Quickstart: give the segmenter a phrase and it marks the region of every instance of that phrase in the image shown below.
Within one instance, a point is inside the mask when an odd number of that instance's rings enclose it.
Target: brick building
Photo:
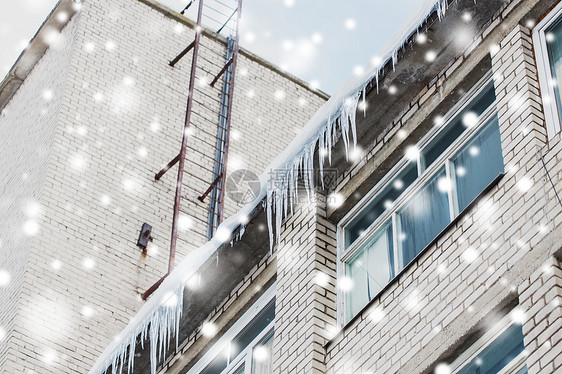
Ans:
[[[167,272],[177,166],[155,182],[154,174],[178,154],[184,121],[191,60],[187,55],[172,68],[168,63],[194,39],[194,22],[152,1],[112,0],[78,2],[61,0],[0,87],[0,150],[2,182],[0,188],[0,270],[9,277],[9,283],[0,287],[0,373],[86,373],[103,350],[122,330],[143,304],[139,297]],[[239,52],[230,141],[230,173],[241,167],[260,172],[289,142],[297,131],[328,97],[249,52]],[[205,28],[199,55],[193,119],[189,135],[182,204],[182,217],[177,249],[177,262],[207,241],[210,198],[201,203],[197,198],[212,184],[222,79],[213,88],[208,84],[226,63],[227,39]],[[146,256],[136,244],[142,224],[146,222],[154,228]],[[226,218],[238,209],[238,204],[229,198],[224,204]]]
[[[180,373],[562,373],[562,276],[560,170],[562,100],[558,88],[561,61],[562,3],[555,0],[426,1],[406,30],[366,74],[347,83],[305,124],[313,109],[295,105],[299,94],[318,107],[323,98],[276,71],[262,80],[285,79],[297,93],[293,102],[271,102],[271,116],[300,109],[302,134],[272,152],[265,154],[261,169],[283,172],[275,186],[263,185],[261,199],[233,210],[224,232],[189,255],[144,306],[133,298],[139,290],[127,283],[157,265],[142,262],[128,246],[142,220],[155,221],[162,211],[146,212],[166,195],[150,181],[141,220],[126,211],[138,201],[132,198],[120,212],[103,211],[117,216],[105,236],[88,230],[88,222],[99,231],[100,218],[94,214],[70,216],[63,209],[57,214],[56,194],[64,187],[77,203],[85,199],[78,186],[61,185],[61,161],[78,144],[75,109],[106,122],[118,115],[92,108],[88,100],[77,108],[70,104],[80,97],[83,69],[89,62],[81,47],[93,33],[80,32],[80,22],[86,27],[113,14],[86,2],[76,22],[76,44],[68,70],[58,84],[67,89],[47,103],[43,116],[54,113],[52,146],[42,145],[48,155],[32,162],[10,151],[9,158],[38,169],[29,173],[45,212],[52,203],[53,214],[43,213],[39,235],[16,242],[28,244],[16,254],[28,257],[24,277],[11,279],[12,295],[0,322],[9,328],[0,363],[13,372],[33,361],[50,341],[31,341],[24,331],[32,307],[48,310],[48,305],[31,303],[50,298],[58,303],[69,302],[73,282],[60,277],[51,278],[43,249],[70,239],[56,236],[60,231],[47,225],[76,224],[76,236],[71,239],[97,246],[96,267],[105,273],[86,277],[91,286],[76,287],[75,296],[96,301],[97,313],[84,320],[62,344],[47,367],[34,363],[36,372],[90,372],[121,371],[134,361],[135,372]],[[53,52],[47,52],[8,105],[25,105],[26,99],[17,100],[38,70]],[[172,27],[178,19],[154,5],[143,17],[158,17]],[[113,170],[94,173],[106,183],[125,177],[117,162]],[[302,188],[285,196],[295,170],[303,170]],[[32,284],[66,281],[64,293],[54,286],[51,292],[34,289]],[[146,7],[146,1],[121,0],[105,6]],[[58,315],[60,323],[46,335],[51,339],[64,332],[65,315]],[[59,256],[80,266],[82,259],[69,248]],[[114,63],[104,51],[92,68]],[[283,211],[286,196],[294,196],[278,227],[275,220]],[[7,227],[21,227],[26,217],[11,217]],[[128,43],[138,34],[136,18],[132,18]],[[13,194],[23,193],[20,179],[11,183]],[[126,263],[130,272],[108,281]],[[167,346],[166,330],[176,333]],[[158,278],[156,269],[144,287]],[[41,89],[31,87],[28,92],[40,95]],[[174,95],[161,100],[164,108]],[[105,247],[96,243],[113,240]],[[11,264],[19,265],[15,253]],[[270,233],[275,241],[270,251]],[[118,79],[107,74],[110,83]]]

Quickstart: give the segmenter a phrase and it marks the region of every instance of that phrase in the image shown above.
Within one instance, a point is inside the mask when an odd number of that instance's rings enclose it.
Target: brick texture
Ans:
[[[543,266],[532,274],[530,278],[519,286],[519,298],[522,310],[525,314],[525,320],[523,327],[525,345],[528,352],[526,363],[530,373],[534,374],[543,373],[553,373],[562,370],[562,269],[559,261],[555,258],[550,258]]]
[[[84,1],[82,10],[65,28],[58,43],[49,49],[2,114],[0,122],[3,175],[0,222],[7,229],[0,234],[3,255],[0,261],[0,268],[12,275],[11,283],[0,295],[0,325],[8,334],[0,344],[0,372],[85,373],[101,352],[120,332],[143,304],[139,296],[166,273],[177,168],[172,169],[157,183],[153,175],[179,152],[184,120],[191,59],[188,55],[173,68],[167,64],[194,39],[192,22],[160,10],[158,4],[135,0]],[[232,123],[231,159],[260,172],[294,136],[294,123],[304,123],[326,99],[324,95],[309,89],[300,81],[247,52],[240,55]],[[187,150],[182,210],[189,224],[178,236],[177,262],[206,241],[208,201],[201,203],[196,199],[212,183],[221,81],[213,88],[207,84],[225,63],[226,41],[205,31],[200,51],[192,121]],[[143,221],[153,226],[153,240],[145,256],[135,244]],[[23,226],[33,218],[40,229],[36,236],[25,236]],[[42,209],[39,217],[26,217],[28,202],[37,202]],[[229,200],[225,202],[227,216],[237,210],[236,202]],[[277,89],[286,92],[283,100],[275,99]]]
[[[274,373],[325,373],[323,346],[328,342],[336,326],[335,313],[335,263],[336,259],[335,226],[326,220],[325,198],[318,194],[314,202],[306,202],[306,196],[301,196],[300,200],[305,201],[298,206],[294,214],[285,222],[278,247],[277,268],[278,285],[276,299],[276,316],[273,363]]]
[[[542,154],[556,189],[560,190],[562,142],[560,134],[547,140],[530,32],[512,15],[517,6],[529,6],[531,1],[514,1],[505,5],[474,38],[473,43],[424,89],[393,123],[388,125],[367,151],[364,159],[349,167],[340,178],[336,191],[348,196],[355,192],[345,188],[366,168],[384,164],[384,157],[434,112],[446,95],[456,90],[456,85],[466,78],[467,69],[488,60],[493,74],[506,175],[411,265],[378,297],[347,326],[338,325],[336,229],[324,204],[302,204],[283,223],[280,242],[277,247],[277,282],[276,319],[273,361],[273,373],[326,373],[333,374],[364,373],[430,373],[437,363],[453,359],[452,353],[466,348],[466,339],[487,323],[489,317],[517,303],[525,313],[524,331],[528,366],[531,373],[550,373],[561,371],[560,308],[561,272],[559,260],[552,256],[560,247],[562,211],[540,160]]]

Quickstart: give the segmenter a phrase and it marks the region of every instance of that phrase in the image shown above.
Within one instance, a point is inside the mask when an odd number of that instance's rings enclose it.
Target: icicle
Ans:
[[[366,87],[364,87],[362,91],[362,104],[363,114],[365,118],[366,116]]]
[[[325,139],[325,130],[323,130],[322,133],[319,138],[319,142],[318,149],[319,149],[318,154],[318,162],[320,173],[320,175],[323,175],[323,165],[325,157],[324,141]],[[322,177],[321,179],[321,185],[323,189],[324,187],[324,181]],[[314,150],[311,151],[314,152]]]
[[[288,203],[289,196],[288,198],[289,188],[289,184],[288,186],[289,180],[289,170],[286,170],[285,174],[285,178],[283,186],[283,206],[284,216],[287,217],[288,213],[288,207],[289,201]]]
[[[292,165],[289,171],[289,186],[290,190],[289,192],[290,198],[290,202],[289,202],[291,214],[292,216],[294,212],[294,206],[296,198],[296,187],[295,185],[296,181],[294,175],[294,168]]]
[[[270,187],[267,191],[267,202],[266,211],[268,226],[269,235],[270,243],[270,254],[272,254],[273,246],[273,237],[272,220],[273,198],[273,192]]]
[[[357,143],[356,120],[356,110],[361,94],[362,93],[359,93],[354,100],[350,102],[348,106],[346,107],[346,111],[345,115],[349,120],[349,127],[351,131],[352,135],[354,148],[355,148]],[[364,93],[364,88],[363,91]]]
[[[314,176],[315,178],[314,167],[314,151],[316,147],[316,142],[314,142],[309,145],[309,160],[308,158],[309,165],[309,173],[308,171],[309,179],[309,186],[310,184],[312,194],[314,195],[315,185]]]
[[[328,129],[326,133],[326,148],[328,152],[328,161],[332,166],[332,132],[334,131],[331,123],[328,124]]]
[[[281,203],[282,197],[279,192],[279,191],[276,192],[275,204],[275,208],[276,230],[276,242],[279,243],[282,221],[283,217]]]
[[[305,188],[307,195],[307,196],[310,200],[310,189],[308,176],[305,174],[309,172],[307,169],[307,164],[308,156],[307,154],[308,150],[306,147],[301,157],[301,174],[300,174],[303,179],[305,183]]]

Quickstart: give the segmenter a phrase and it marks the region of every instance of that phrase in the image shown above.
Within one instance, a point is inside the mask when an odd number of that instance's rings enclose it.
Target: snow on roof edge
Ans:
[[[270,164],[259,177],[262,187],[257,199],[241,208],[239,212],[226,220],[220,225],[213,239],[184,258],[163,282],[147,302],[119,335],[100,355],[88,374],[104,374],[111,365],[113,374],[117,374],[126,364],[130,373],[134,367],[134,353],[138,335],[143,346],[147,336],[150,340],[151,373],[156,374],[158,360],[167,350],[172,336],[176,336],[176,348],[178,344],[178,330],[183,308],[183,291],[186,283],[199,269],[226,241],[230,241],[236,230],[242,226],[240,236],[242,235],[249,216],[267,197],[266,206],[271,246],[274,241],[273,219],[275,218],[275,232],[277,239],[280,233],[282,218],[287,215],[296,193],[296,181],[301,170],[312,170],[314,152],[316,148],[325,149],[329,160],[331,160],[331,149],[340,130],[347,153],[352,142],[355,146],[355,112],[361,96],[365,94],[366,87],[373,79],[377,81],[383,67],[390,61],[396,65],[399,52],[413,34],[417,32],[435,11],[440,19],[445,15],[449,0],[424,0],[405,24],[403,28],[390,39],[380,53],[381,63],[369,67],[364,74],[349,79],[341,85],[333,96],[320,108],[296,137]],[[275,189],[268,189],[271,170],[286,170],[284,181],[275,183]],[[305,178],[306,191],[311,192],[313,186],[312,173],[308,173],[309,178]],[[325,160],[323,154],[319,160],[320,170]]]

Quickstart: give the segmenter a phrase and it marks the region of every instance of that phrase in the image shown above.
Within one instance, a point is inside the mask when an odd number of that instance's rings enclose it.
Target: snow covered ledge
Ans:
[[[412,47],[416,32],[431,18],[442,18],[447,8],[447,0],[424,0],[405,27],[392,39],[380,55],[381,59],[377,66],[369,66],[365,74],[351,79],[344,83],[337,92],[315,115],[295,139],[266,169],[260,177],[263,186],[259,198],[242,208],[240,212],[223,223],[212,240],[183,260],[167,278],[120,335],[102,354],[91,369],[89,374],[102,374],[111,366],[113,373],[121,372],[122,368],[132,369],[138,341],[141,346],[140,359],[136,361],[141,373],[150,362],[150,371],[154,374],[162,354],[168,351],[171,338],[175,337],[176,344],[192,332],[209,315],[207,308],[223,298],[223,294],[214,292],[226,283],[236,284],[236,278],[245,275],[246,259],[257,261],[269,252],[267,234],[258,229],[259,224],[267,221],[269,228],[269,242],[273,244],[275,235],[279,235],[282,217],[288,214],[287,207],[292,206],[297,178],[301,169],[310,169],[332,159],[331,151],[335,143],[342,144],[346,154],[353,146],[357,137],[355,118],[358,104],[365,96],[368,85],[377,85],[383,74],[391,74],[405,46]],[[203,291],[184,293],[186,283],[199,274],[209,274],[214,278]],[[283,183],[275,182],[281,187],[268,191],[270,170],[287,170]],[[443,69],[448,59],[437,59],[431,69],[421,69],[425,78],[431,75],[434,69]],[[150,358],[145,358],[143,347],[148,338],[150,345]],[[498,2],[490,0],[480,0],[489,5],[490,10],[498,8]],[[245,231],[251,232],[231,246],[230,242],[241,236]],[[461,0],[465,7],[474,0]],[[307,188],[312,188],[314,181],[309,179]],[[408,52],[399,59],[404,59],[412,53]],[[317,149],[327,150],[321,156]],[[415,65],[417,56],[409,62]],[[223,287],[222,292],[229,292],[228,287]],[[449,45],[439,45],[442,50]]]

